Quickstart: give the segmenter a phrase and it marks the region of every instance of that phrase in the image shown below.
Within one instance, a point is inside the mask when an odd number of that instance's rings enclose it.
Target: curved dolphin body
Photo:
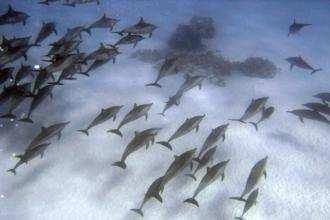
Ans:
[[[304,23],[300,23],[296,22],[296,21],[294,18],[293,24],[290,25],[289,30],[288,36],[293,35],[299,33],[299,31],[303,28],[311,25],[312,24]]]
[[[86,30],[91,36],[91,31],[92,29],[105,28],[109,28],[111,32],[113,29],[113,27],[120,21],[117,19],[111,18],[106,16],[105,12],[104,15],[99,19],[91,24]]]
[[[163,191],[163,186],[161,185],[163,178],[164,177],[159,177],[161,178],[157,178],[149,187],[139,208],[131,209],[131,211],[133,211],[137,213],[143,217],[144,214],[143,213],[142,209],[145,204],[152,198],[156,198],[158,201],[162,203],[163,200],[162,199],[160,195],[160,192]]]
[[[321,68],[317,69],[314,68],[304,60],[301,56],[296,56],[298,57],[292,57],[286,58],[286,60],[289,64],[290,62],[290,71],[292,70],[294,66],[304,69],[312,71],[309,73],[312,74],[313,74],[319,71],[323,71],[322,70]]]
[[[243,217],[246,212],[257,203],[257,199],[259,191],[259,189],[255,189],[248,197],[246,200],[241,198],[233,197],[229,198],[232,199],[244,202],[245,204],[242,214],[240,217],[235,217],[235,219],[242,220],[243,220]]]
[[[125,162],[128,156],[134,152],[138,150],[144,146],[148,149],[149,145],[154,143],[155,139],[155,137],[158,133],[160,130],[160,128],[150,128],[152,129],[147,129],[141,132],[135,132],[135,136],[134,137],[130,142],[125,149],[124,153],[123,153],[120,161],[113,163],[113,166],[115,166],[119,167],[123,169],[126,169],[126,164]]]
[[[328,105],[320,103],[307,103],[302,106],[304,106],[310,109],[318,112],[321,113],[328,115],[330,115],[330,107]]]
[[[199,159],[205,151],[217,143],[222,137],[223,141],[225,140],[226,131],[227,131],[229,124],[228,122],[227,124],[221,125],[213,129],[212,130],[211,132],[205,140],[201,149],[198,155],[194,160],[198,162],[199,160]]]
[[[319,93],[313,96],[313,97],[321,99],[324,104],[328,105],[329,104],[326,102],[330,102],[330,93],[325,92],[323,93]]]
[[[39,32],[35,41],[35,44],[38,44],[42,42],[43,41],[53,33],[55,33],[57,36],[57,32],[55,23],[51,22],[45,23],[43,22],[41,29]]]
[[[253,125],[258,132],[258,125],[263,121],[269,118],[270,118],[270,117],[273,113],[275,110],[275,108],[273,107],[267,107],[269,108],[265,108],[263,109],[261,118],[256,122],[248,122]]]
[[[144,116],[147,121],[148,117],[148,113],[153,103],[138,105],[135,103],[132,110],[126,114],[116,129],[109,130],[107,131],[118,135],[121,137],[123,136],[121,132],[120,133],[120,128],[126,124],[130,122],[134,121]]]
[[[175,155],[174,158],[175,158],[165,173],[163,177],[161,185],[164,187],[166,184],[174,178],[189,165],[192,160],[194,155],[196,151],[196,148],[195,148],[185,152],[178,156]]]
[[[26,25],[26,21],[30,16],[23,12],[17,11],[13,9],[11,5],[8,5],[8,9],[6,13],[0,16],[0,25],[12,24],[21,23],[21,21],[23,25]]]
[[[117,115],[120,110],[123,106],[114,106],[104,109],[101,110],[101,111],[94,120],[90,123],[86,129],[78,130],[80,132],[85,133],[88,137],[89,133],[88,134],[89,129],[90,129],[98,125],[103,123],[112,118],[113,118],[113,121],[115,121]]]
[[[245,195],[249,194],[256,186],[259,182],[262,176],[264,175],[266,179],[267,174],[266,173],[266,166],[268,158],[268,156],[266,156],[266,157],[262,159],[255,164],[251,170],[246,183],[244,190],[239,198],[242,199],[243,199]]]
[[[158,73],[158,75],[156,79],[153,83],[146,84],[146,86],[155,86],[161,88],[161,86],[158,82],[163,78],[167,76],[176,74],[178,73],[178,69],[176,64],[178,59],[177,57],[172,57],[174,58],[166,58],[160,69]]]
[[[17,158],[19,158],[19,160],[15,166],[13,166],[15,167],[6,171],[9,172],[10,172],[16,175],[16,169],[23,164],[26,163],[26,164],[33,159],[39,156],[39,154],[42,159],[44,154],[44,153],[46,149],[50,144],[51,143],[46,143],[39,145],[35,147],[32,149],[27,149],[24,154],[15,156]]]
[[[316,121],[322,122],[328,124],[330,124],[330,121],[324,116],[318,112],[316,111],[303,109],[299,109],[297,110],[289,111],[287,112],[295,115],[298,116],[301,122],[304,123],[304,118],[309,119]]]
[[[238,121],[242,123],[247,123],[244,121],[254,116],[258,113],[263,110],[266,103],[268,99],[268,97],[261,97],[263,98],[253,99],[241,118],[239,119],[229,119],[233,121]]]
[[[64,122],[60,123],[54,124],[48,127],[41,127],[41,131],[40,132],[31,142],[28,146],[27,149],[28,150],[34,149],[37,146],[47,142],[49,140],[55,136],[59,136],[58,137],[59,140],[61,136],[61,134],[64,129],[70,122]]]
[[[208,150],[198,162],[199,162],[196,168],[193,173],[189,174],[186,175],[192,178],[196,181],[197,180],[195,176],[197,172],[208,164],[212,160],[217,148],[217,146],[214,147]]]
[[[225,169],[229,161],[229,160],[226,161],[220,162],[213,166],[207,168],[207,172],[202,179],[198,186],[193,195],[194,196],[190,198],[185,200],[184,202],[193,204],[199,207],[199,205],[196,199],[197,195],[206,188],[219,178],[220,175],[223,181],[225,177]]]
[[[165,116],[165,112],[170,108],[173,106],[178,106],[180,103],[180,101],[182,97],[183,93],[179,92],[176,93],[176,94],[168,98],[170,99],[165,103],[165,106],[162,112],[158,114]]]
[[[122,36],[125,34],[130,34],[143,35],[148,34],[150,38],[151,37],[153,33],[153,31],[157,29],[157,26],[154,25],[150,23],[145,22],[143,18],[141,17],[139,21],[139,22],[132,26],[126,28],[118,32],[113,32],[119,34]]]
[[[187,118],[184,123],[180,126],[172,136],[166,141],[156,142],[166,147],[171,150],[173,149],[170,143],[173,140],[183,136],[193,130],[194,130],[195,128],[197,133],[199,129],[199,125],[205,116],[205,115],[195,116],[191,118]]]

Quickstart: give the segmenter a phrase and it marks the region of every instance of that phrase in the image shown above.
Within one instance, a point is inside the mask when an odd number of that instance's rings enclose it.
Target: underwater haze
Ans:
[[[259,193],[256,204],[243,216],[246,220],[327,219],[330,214],[330,145],[329,138],[330,124],[307,119],[303,123],[294,115],[287,112],[296,109],[305,109],[304,103],[321,101],[313,96],[318,93],[330,91],[330,49],[329,40],[330,34],[329,1],[272,1],[250,0],[245,1],[149,0],[130,1],[122,0],[100,0],[100,4],[93,3],[66,6],[58,2],[49,2],[49,5],[38,4],[39,0],[0,0],[0,14],[6,13],[9,4],[16,10],[27,13],[30,17],[26,20],[26,24],[0,25],[0,34],[8,38],[30,36],[34,40],[44,22],[55,22],[57,33],[49,36],[37,47],[28,49],[26,61],[22,58],[5,66],[18,67],[22,64],[47,66],[44,55],[51,49],[49,45],[64,36],[68,28],[90,24],[102,17],[104,13],[108,16],[119,20],[112,31],[119,31],[138,22],[141,18],[157,26],[151,37],[147,36],[133,48],[132,44],[118,46],[120,51],[115,63],[111,61],[89,73],[89,77],[79,74],[73,75],[78,80],[68,80],[53,88],[53,98],[47,98],[32,114],[33,123],[23,123],[17,120],[0,119],[0,219],[8,220],[29,219],[69,220],[76,219],[109,219],[114,220],[143,219],[138,214],[129,210],[139,207],[151,183],[164,174],[176,156],[194,148],[200,150],[205,139],[216,126],[229,123],[225,139],[217,142],[217,149],[210,167],[221,161],[230,160],[226,168],[223,182],[220,176],[196,197],[200,206],[182,202],[191,197],[206,172],[206,167],[197,173],[197,182],[183,174],[190,173],[189,165],[167,184],[162,194],[163,203],[152,198],[143,208],[144,220],[161,219],[233,219],[241,216],[245,202],[229,199],[241,195],[251,169],[258,161],[267,156],[267,178],[262,177],[258,183]],[[187,24],[195,16],[212,18],[215,31],[213,38],[202,40],[204,49],[218,53],[225,59],[233,63],[241,62],[250,57],[261,57],[270,61],[276,68],[276,73],[270,77],[254,77],[244,74],[223,75],[225,86],[220,86],[209,80],[204,80],[200,89],[196,87],[184,93],[179,104],[167,110],[164,116],[159,115],[169,97],[174,95],[185,79],[186,70],[160,79],[161,88],[144,86],[156,79],[158,72],[157,66],[163,61],[147,62],[132,56],[136,51],[169,51],[167,43],[180,24]],[[40,131],[42,126],[70,121],[63,131],[60,140],[53,138],[42,159],[38,157],[18,168],[16,176],[5,171],[15,166],[18,160],[11,155],[23,154],[30,142]],[[241,117],[251,100],[269,96],[266,107],[272,106],[276,109],[272,116],[258,125],[258,132],[252,125],[228,120]],[[135,135],[135,131],[141,131],[153,127],[162,127],[156,137],[156,142],[148,148],[144,147],[130,155],[126,160],[127,168],[123,169],[111,165],[120,159],[127,145]],[[93,29],[90,34],[83,32],[78,52],[89,54],[99,48],[100,43],[113,44],[123,37],[106,29]],[[171,142],[173,152],[157,143],[168,139],[187,118],[205,114],[197,132],[193,131]],[[123,138],[106,130],[116,128],[125,115],[135,104],[153,103],[146,121],[144,116],[120,128]],[[87,126],[102,109],[117,105],[123,105],[115,121],[111,119],[89,130],[89,137],[77,131]],[[315,73],[295,66],[291,69],[286,58],[302,56],[307,63],[322,70]],[[289,27],[295,19],[300,22],[313,24],[301,29],[299,33],[288,36]],[[30,101],[26,99],[17,109],[18,118],[27,113]],[[203,56],[201,51],[189,51],[189,55]],[[260,115],[245,121],[258,121]],[[1,107],[1,115],[6,113],[6,107]],[[54,72],[56,78],[60,75]]]

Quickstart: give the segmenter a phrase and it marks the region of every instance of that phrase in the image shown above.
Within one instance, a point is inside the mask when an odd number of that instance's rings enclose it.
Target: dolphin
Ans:
[[[148,34],[150,38],[151,37],[153,33],[153,31],[157,29],[157,26],[154,25],[150,23],[145,22],[143,18],[141,17],[138,23],[137,23],[132,26],[126,28],[118,32],[114,32],[112,33],[116,33],[122,36],[125,34],[132,34],[143,35]]]
[[[78,54],[72,54],[61,57],[58,58],[45,68],[46,72],[50,73],[54,73],[62,71],[67,68],[73,65],[73,64],[77,64],[79,61],[83,59],[84,55],[84,53],[80,53]]]
[[[288,38],[291,34],[292,35],[299,33],[299,31],[303,28],[307,26],[309,26],[312,24],[304,23],[300,23],[296,22],[296,21],[294,18],[293,24],[290,25],[289,29]]]
[[[259,193],[259,189],[255,189],[255,190],[251,192],[251,193],[246,200],[241,198],[232,197],[229,199],[233,199],[244,202],[245,204],[242,215],[239,217],[235,217],[235,219],[242,220],[244,215],[252,206],[256,205],[257,201],[258,193]]]
[[[213,129],[212,130],[211,132],[205,140],[201,149],[198,155],[194,160],[198,162],[200,157],[201,157],[204,152],[218,142],[222,137],[223,141],[225,140],[225,136],[227,129],[229,125],[229,123],[223,125],[222,125],[221,125]]]
[[[296,109],[298,110],[288,111],[287,112],[295,115],[298,116],[301,122],[304,123],[304,118],[313,120],[326,123],[326,124],[330,124],[330,121],[324,116],[318,112],[313,110],[300,109]]]
[[[31,37],[31,36],[24,37],[18,38],[15,37],[11,39],[8,39],[3,36],[2,39],[1,48],[5,49],[12,48],[21,47],[29,45],[29,44]]]
[[[12,85],[8,87],[4,87],[3,91],[0,94],[0,106],[1,106],[10,100],[11,97],[14,96],[19,95],[25,92],[27,92],[26,84],[20,85],[12,84],[14,85]]]
[[[39,72],[34,82],[34,87],[32,91],[34,93],[36,93],[40,88],[42,86],[51,78],[54,80],[55,80],[55,78],[53,74],[48,72],[47,72],[45,68],[41,68],[38,72]]]
[[[144,37],[140,35],[130,34],[128,35],[123,37],[116,42],[115,45],[116,46],[120,45],[133,44],[133,48],[135,48],[137,46],[138,42],[142,41],[144,38]]]
[[[119,48],[115,46],[111,45],[108,45],[112,48],[108,48],[102,43],[101,43],[99,48],[85,57],[85,58],[83,61],[83,63],[87,63],[87,61],[94,60],[107,60],[112,59],[113,61],[114,64],[115,62],[116,56],[120,54],[120,53],[118,50]]]
[[[30,77],[34,78],[34,74],[36,71],[31,67],[33,66],[28,65],[24,65],[22,63],[15,76],[15,78],[14,83],[16,84],[18,83],[28,76],[32,76]]]
[[[88,32],[90,36],[91,34],[91,29],[104,28],[109,28],[111,32],[113,29],[113,27],[120,21],[117,19],[111,18],[106,16],[105,12],[102,17],[96,21],[91,24],[91,25],[86,28],[87,34]]]
[[[165,116],[165,112],[170,108],[175,105],[178,106],[180,104],[180,100],[182,97],[183,93],[179,92],[178,91],[175,95],[171,96],[167,102],[165,102],[165,106],[162,112],[158,114]]]
[[[203,80],[207,77],[205,76],[200,75],[192,76],[188,75],[190,74],[186,74],[185,77],[185,81],[180,87],[178,91],[183,92],[181,93],[188,91],[196,86],[198,86],[200,90],[201,89]]]
[[[178,58],[176,57],[172,57],[174,58],[166,58],[162,65],[160,69],[157,77],[155,81],[155,82],[147,84],[145,85],[148,86],[155,86],[161,88],[161,85],[158,83],[160,79],[161,79],[167,76],[177,74],[178,72],[177,64]]]
[[[56,27],[55,23],[51,22],[46,23],[44,22],[43,22],[41,30],[39,32],[35,41],[35,44],[38,44],[45,40],[45,39],[53,33],[55,33],[57,36],[57,31],[55,25]]]
[[[120,128],[126,124],[130,122],[134,121],[144,116],[147,121],[148,117],[148,113],[153,103],[138,105],[135,102],[133,108],[133,109],[124,116],[124,117],[116,129],[112,129],[107,131],[118,135],[121,137],[123,136],[121,132],[120,133]]]
[[[80,132],[84,133],[88,136],[89,135],[88,130],[98,125],[103,123],[112,118],[113,118],[113,121],[115,121],[117,115],[120,110],[123,106],[114,106],[103,109],[103,107],[101,111],[97,116],[97,117],[93,119],[93,121],[89,124],[87,128],[85,129],[77,130]]]
[[[267,119],[272,115],[275,110],[274,107],[270,106],[272,107],[265,108],[263,109],[261,118],[256,122],[248,122],[253,125],[258,132],[258,124]]]
[[[210,185],[215,181],[217,180],[220,175],[222,179],[223,182],[225,175],[225,169],[227,165],[230,160],[228,160],[226,161],[220,162],[213,166],[207,168],[207,172],[202,179],[198,186],[193,195],[194,196],[190,198],[185,200],[184,202],[193,204],[199,207],[199,205],[196,199],[195,199],[198,194]]]
[[[60,140],[61,134],[64,129],[70,122],[68,121],[69,122],[64,122],[58,123],[51,125],[48,127],[41,127],[41,131],[37,134],[28,146],[26,150],[30,150],[41,144],[45,143],[46,142],[55,136],[58,136],[58,140],[59,138]]]
[[[100,4],[100,0],[64,0],[64,3],[62,5],[74,7],[77,5],[75,4],[84,4],[96,2],[97,6],[98,5]]]
[[[0,85],[1,85],[7,81],[7,80],[12,79],[13,81],[13,76],[14,68],[12,67],[8,67],[6,68],[0,69]]]
[[[143,217],[144,214],[143,213],[142,209],[145,204],[152,198],[156,198],[158,201],[162,203],[163,200],[162,199],[160,195],[160,192],[163,191],[163,186],[161,185],[163,178],[164,177],[160,177],[156,179],[149,187],[139,208],[131,209],[131,211],[133,211],[137,213]]]
[[[313,96],[313,97],[321,99],[324,104],[328,105],[327,101],[328,102],[330,102],[330,93],[324,92],[326,93],[319,93]]]
[[[18,47],[8,48],[5,53],[0,56],[0,68],[7,64],[11,63],[23,57],[25,60],[26,62],[27,58],[27,53],[30,48],[39,45],[31,44],[30,45],[20,46]]]
[[[78,48],[82,41],[78,40],[70,40],[68,41],[60,42],[56,42],[50,45],[52,47],[46,56],[49,57],[58,55],[63,56],[67,55],[73,52],[73,51],[77,51],[78,53]]]
[[[307,103],[302,105],[310,109],[318,112],[321,113],[328,115],[330,115],[330,107],[327,105],[321,103],[317,103],[311,102],[313,103]]]
[[[268,156],[266,156],[266,157],[262,159],[255,164],[251,170],[246,183],[244,190],[241,195],[240,197],[232,197],[234,198],[238,198],[243,199],[245,195],[249,194],[252,190],[256,187],[260,180],[263,175],[264,175],[265,179],[267,175],[266,172],[266,166],[268,158]]]
[[[62,85],[64,84],[60,81],[67,80],[75,80],[77,79],[73,77],[73,75],[81,72],[81,64],[73,63],[75,64],[73,64],[69,66],[64,69],[63,70],[57,80],[57,81],[47,83],[50,85]]]
[[[26,164],[33,159],[39,156],[39,154],[42,159],[44,154],[44,153],[46,149],[50,144],[51,143],[46,143],[36,146],[32,149],[30,149],[26,150],[24,154],[15,156],[15,157],[19,159],[19,160],[15,166],[13,166],[15,167],[6,171],[9,172],[10,172],[16,175],[16,169],[23,164],[26,163]]]
[[[212,160],[217,148],[217,146],[216,146],[212,148],[207,151],[199,161],[198,165],[194,171],[194,172],[190,174],[186,174],[187,176],[192,178],[196,181],[197,180],[195,176],[197,172],[208,164]]]
[[[112,59],[101,59],[103,60],[99,59],[101,60],[96,60],[89,66],[87,70],[83,72],[80,72],[78,73],[84,75],[88,77],[90,76],[89,73],[89,72],[98,68],[104,65],[110,61]]]
[[[309,70],[311,70],[311,73],[309,74],[313,74],[319,71],[323,71],[322,70],[321,68],[317,69],[314,68],[305,61],[301,56],[296,56],[298,57],[292,57],[286,58],[286,60],[289,64],[290,62],[290,71],[292,70],[294,66],[304,69]]]
[[[173,140],[185,135],[186,134],[195,129],[197,133],[199,129],[199,125],[205,116],[205,114],[203,115],[195,116],[191,118],[187,118],[184,122],[169,139],[166,141],[157,142],[157,143],[162,145],[171,150],[173,149],[170,143]]]
[[[263,98],[253,99],[241,118],[239,119],[230,119],[228,120],[234,121],[238,121],[242,123],[247,123],[244,121],[250,118],[251,118],[264,109],[264,107],[268,99],[268,97],[261,97]]]
[[[195,148],[185,152],[178,156],[174,155],[174,160],[169,167],[165,173],[162,180],[161,184],[162,188],[170,181],[174,178],[189,165],[192,160],[194,153],[195,155],[196,149],[197,148]]]
[[[126,164],[125,162],[128,156],[134,152],[138,150],[144,146],[148,149],[149,145],[154,143],[155,137],[161,129],[162,128],[150,128],[152,129],[147,129],[141,132],[135,132],[135,136],[134,137],[130,142],[125,149],[124,153],[122,155],[121,160],[112,164],[114,166],[115,166],[119,167],[123,169],[126,169]]]
[[[18,120],[22,122],[33,123],[33,120],[31,119],[31,115],[36,108],[37,110],[37,108],[48,96],[52,97],[52,91],[54,87],[54,85],[48,85],[38,90],[38,93],[34,96],[29,108],[29,110],[27,116],[27,117]]]
[[[23,12],[18,11],[14,10],[10,4],[8,5],[8,9],[6,13],[2,15],[0,15],[0,25],[12,24],[21,23],[21,21],[23,25],[26,25],[26,21],[30,16]]]

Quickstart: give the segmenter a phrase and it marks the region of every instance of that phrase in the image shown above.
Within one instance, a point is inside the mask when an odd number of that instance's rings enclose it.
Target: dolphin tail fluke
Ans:
[[[197,179],[194,174],[184,174],[187,176],[195,180],[196,182],[197,180]]]
[[[311,73],[311,75],[319,71],[323,71],[322,70],[321,68],[317,69],[314,69]]]
[[[78,130],[76,131],[81,132],[87,135],[88,136],[89,136],[88,129],[80,129],[82,130]]]
[[[147,86],[153,86],[157,87],[162,88],[162,86],[156,82],[152,83],[151,83],[144,85]]]
[[[6,113],[8,114],[5,114],[1,116],[0,117],[1,118],[15,119],[16,119],[16,116],[15,115],[11,113]]]
[[[230,199],[239,201],[243,202],[247,202],[246,201],[244,198],[240,197],[230,197]]]
[[[141,216],[143,217],[144,215],[142,209],[129,209],[132,211],[137,213]]]
[[[248,122],[253,125],[256,130],[257,131],[258,131],[258,127],[257,123],[252,122]]]
[[[159,144],[164,146],[172,151],[173,149],[170,143],[166,141],[162,141],[160,142],[156,142]]]
[[[113,163],[112,166],[116,166],[122,168],[122,169],[126,169],[127,166],[126,165],[125,161],[120,161]]]
[[[246,124],[246,122],[240,119],[228,119],[231,121],[236,121],[240,122],[244,124]]]
[[[26,118],[19,119],[19,121],[27,123],[34,123],[32,119],[30,117],[26,117]]]
[[[198,207],[199,207],[199,205],[197,201],[197,200],[194,199],[194,198],[191,198],[187,199],[183,202],[188,203],[190,203]]]
[[[14,169],[10,169],[6,171],[9,172],[15,175],[16,175],[16,170]]]
[[[123,137],[123,136],[119,129],[111,129],[113,130],[109,130],[107,131],[115,134],[116,134],[121,137]]]

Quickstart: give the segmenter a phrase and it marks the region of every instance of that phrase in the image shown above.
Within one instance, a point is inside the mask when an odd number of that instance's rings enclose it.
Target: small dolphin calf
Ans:
[[[211,132],[205,140],[201,149],[198,155],[199,156],[193,159],[198,162],[200,157],[201,157],[204,152],[218,142],[222,137],[223,141],[225,140],[226,131],[227,131],[229,124],[227,123],[228,124],[221,125],[213,129],[212,130]]]
[[[207,77],[206,76],[198,75],[194,76],[190,76],[189,74],[185,75],[185,82],[180,86],[181,87],[177,90],[183,93],[188,91],[196,86],[198,86],[200,90],[201,89],[203,80]]]
[[[77,130],[80,132],[85,133],[88,137],[89,133],[88,132],[91,128],[103,123],[112,118],[113,118],[113,121],[115,121],[117,115],[120,110],[123,106],[114,106],[104,109],[101,110],[101,111],[94,120],[90,123],[86,129]]]
[[[269,108],[265,108],[263,109],[261,118],[256,122],[248,122],[253,125],[258,132],[258,124],[267,119],[272,115],[275,109],[273,108],[275,107],[267,107]]]
[[[314,68],[305,61],[301,56],[296,56],[298,57],[290,57],[285,60],[290,63],[290,71],[292,70],[294,66],[304,69],[309,70],[311,70],[311,73],[309,74],[313,74],[319,71],[323,71],[322,70],[321,68],[317,69]]]
[[[132,34],[143,35],[148,34],[150,38],[152,35],[154,30],[158,28],[154,25],[150,23],[145,22],[143,18],[141,17],[138,23],[132,26],[126,28],[118,32],[113,32],[119,34],[122,36],[125,34]]]
[[[41,131],[40,132],[31,142],[27,148],[29,150],[30,150],[41,144],[45,143],[46,142],[55,136],[59,136],[58,137],[59,140],[61,136],[61,134],[64,129],[70,122],[62,122],[64,123],[60,123],[54,124],[48,127],[41,127]]]
[[[120,161],[113,163],[113,166],[115,166],[119,167],[123,169],[126,169],[126,164],[125,162],[128,156],[134,152],[138,150],[144,146],[148,149],[149,145],[154,143],[155,139],[155,137],[161,129],[162,128],[150,128],[152,129],[147,129],[141,132],[135,132],[135,136],[134,137],[127,146],[122,156]]]
[[[23,12],[17,11],[14,10],[11,5],[8,5],[8,9],[6,13],[0,16],[0,25],[13,24],[19,23],[22,22],[24,26],[25,24],[26,26],[26,21],[30,16]]]
[[[45,23],[43,22],[41,30],[39,32],[37,37],[35,41],[35,44],[38,44],[45,40],[45,39],[53,33],[55,33],[57,36],[57,31],[55,25],[55,23],[51,22]]]
[[[266,166],[268,158],[268,156],[266,156],[266,157],[262,159],[255,164],[251,170],[245,186],[245,188],[240,197],[237,198],[243,199],[245,195],[249,194],[256,186],[259,182],[262,176],[264,175],[266,179],[267,174],[266,173]],[[233,197],[236,198],[238,197]]]
[[[243,212],[241,216],[239,217],[234,217],[236,218],[234,219],[243,220],[243,217],[246,212],[257,203],[257,199],[259,191],[259,189],[255,189],[248,197],[246,200],[241,198],[232,197],[229,199],[234,199],[240,201],[245,202],[245,204]]]
[[[178,58],[176,57],[172,57],[174,58],[166,58],[160,69],[157,77],[155,81],[155,82],[147,84],[145,85],[148,86],[155,86],[161,88],[161,85],[158,83],[160,79],[161,79],[167,76],[176,74],[178,73],[178,69],[176,63],[177,65]]]
[[[202,179],[200,183],[194,193],[192,198],[186,199],[184,202],[193,204],[199,207],[199,205],[196,199],[195,199],[198,194],[210,185],[215,181],[217,180],[220,175],[222,179],[223,182],[225,176],[224,172],[229,160],[228,160],[216,164],[216,165],[207,168],[207,172]]]
[[[16,169],[23,164],[26,163],[26,164],[33,159],[39,156],[39,154],[42,159],[44,154],[44,153],[46,149],[50,144],[51,143],[46,143],[37,146],[32,149],[30,149],[26,150],[24,154],[15,156],[17,158],[19,158],[19,160],[15,166],[13,166],[15,167],[6,171],[9,172],[10,172],[16,175]]]
[[[187,151],[178,156],[175,155],[174,158],[175,158],[165,173],[163,177],[161,185],[163,187],[170,181],[174,178],[189,165],[192,160],[194,155],[196,151],[196,148]]]
[[[330,102],[330,93],[324,92],[326,93],[319,93],[313,96],[313,97],[321,99],[324,104],[328,105],[327,101],[328,102]]]
[[[241,118],[239,119],[228,119],[234,121],[238,121],[242,123],[247,123],[244,121],[250,118],[251,118],[264,109],[264,107],[268,99],[268,97],[261,97],[263,98],[253,99]]]
[[[85,30],[91,35],[91,31],[92,29],[105,28],[109,28],[111,32],[113,28],[119,21],[118,19],[111,18],[106,16],[105,12],[104,15],[98,20],[94,22]]]
[[[143,217],[144,214],[143,213],[142,209],[145,204],[152,198],[156,198],[158,201],[162,203],[163,200],[162,199],[160,195],[160,192],[163,191],[163,187],[161,183],[162,183],[163,177],[159,177],[161,178],[157,178],[150,186],[147,191],[141,204],[139,208],[133,209],[130,210],[133,211],[137,213]]]
[[[166,147],[171,150],[173,149],[170,143],[173,140],[183,136],[193,130],[194,130],[195,128],[197,133],[199,129],[199,125],[205,116],[205,115],[195,116],[191,118],[187,118],[184,123],[180,126],[172,136],[166,141],[156,142]]]
[[[328,124],[330,124],[330,121],[324,116],[318,112],[317,111],[302,109],[297,109],[299,110],[287,111],[287,112],[295,115],[298,116],[301,122],[304,123],[304,121],[303,119],[305,118],[321,122]]]
[[[309,26],[312,24],[304,23],[300,23],[296,22],[296,21],[294,18],[293,24],[290,25],[289,30],[288,36],[293,35],[299,33],[299,31],[303,28],[307,26]]]
[[[144,116],[147,121],[148,117],[148,113],[153,103],[138,105],[135,103],[132,110],[128,113],[125,116],[116,129],[109,130],[107,131],[118,135],[121,137],[122,137],[122,133],[120,132],[120,128],[126,124],[130,122],[134,121]]]
[[[307,103],[302,106],[304,106],[310,109],[318,112],[321,113],[328,115],[330,115],[330,107],[328,105],[320,103]]]
[[[128,35],[123,37],[115,43],[115,47],[116,46],[120,45],[133,44],[133,48],[135,48],[137,46],[138,42],[142,41],[144,38],[144,37],[140,35],[130,34]]]
[[[192,178],[196,181],[197,180],[195,176],[197,172],[208,164],[212,160],[217,148],[217,146],[214,147],[210,149],[204,154],[202,158],[197,161],[199,162],[194,172],[190,174],[188,174],[186,175]]]
[[[175,105],[176,106],[178,106],[180,104],[180,100],[182,97],[183,93],[179,92],[174,95],[168,98],[170,99],[166,102],[165,101],[165,106],[162,112],[158,114],[165,116],[165,112],[170,108]]]

